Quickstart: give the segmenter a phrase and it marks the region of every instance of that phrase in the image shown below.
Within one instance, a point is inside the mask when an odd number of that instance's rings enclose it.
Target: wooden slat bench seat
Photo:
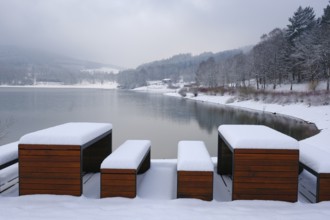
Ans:
[[[265,126],[249,125],[223,125],[219,127],[218,156],[218,174],[223,175],[232,175],[232,200],[277,200],[293,202],[297,202],[298,190],[299,156],[299,146],[298,141],[290,137]]]
[[[300,157],[299,161],[301,166],[316,177],[316,195],[315,202],[330,201],[330,151],[314,146],[300,142]]]
[[[18,164],[17,166],[18,158],[18,142],[15,142],[0,146],[0,192],[11,186],[13,182],[14,184],[18,181],[14,182],[12,180],[18,177]]]
[[[205,145],[202,141],[180,141],[178,145],[178,152],[177,175],[177,198],[194,198],[209,201],[213,200],[213,176],[214,166]]]
[[[99,172],[100,163],[112,152],[112,125],[107,123],[78,123],[68,123],[42,130],[28,134],[22,137],[19,142],[19,195],[36,194],[62,194],[78,196],[82,195],[82,177],[84,172]]]
[[[110,197],[123,197],[132,198],[136,197],[137,193],[137,175],[144,173],[150,168],[150,158],[151,142],[148,140],[127,140],[121,145],[110,155],[102,162],[101,167],[101,198]]]

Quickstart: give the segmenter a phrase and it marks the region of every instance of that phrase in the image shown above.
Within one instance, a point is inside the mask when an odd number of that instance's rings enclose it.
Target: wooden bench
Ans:
[[[84,172],[99,172],[101,162],[112,152],[112,125],[107,123],[67,123],[61,125],[42,130],[25,135],[20,139],[19,148],[19,195],[36,194],[52,194],[81,196],[82,192],[82,178]]]
[[[203,142],[201,141],[180,141],[178,145],[178,151],[177,174],[177,198],[194,198],[209,201],[213,200],[213,176],[214,166],[211,159],[209,154]]]
[[[1,146],[0,147],[0,192],[17,183],[18,171],[18,167],[17,163],[18,161],[18,142],[14,142]]]
[[[293,202],[297,202],[298,192],[299,153],[299,145],[297,140],[265,126],[251,125],[223,125],[219,127],[218,156],[218,164],[217,170],[219,175],[232,175],[232,200],[277,200]]]
[[[101,167],[101,198],[110,197],[123,197],[132,198],[136,197],[137,193],[137,175],[144,173],[150,168],[150,160],[151,142],[148,140],[127,140],[102,162]]]
[[[316,176],[316,185],[315,202],[330,201],[330,152],[318,147],[307,144],[300,142],[300,165],[306,170],[315,176]]]

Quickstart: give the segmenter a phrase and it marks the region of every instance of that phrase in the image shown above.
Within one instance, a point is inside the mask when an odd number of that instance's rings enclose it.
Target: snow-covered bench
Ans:
[[[202,141],[180,141],[178,144],[178,151],[177,174],[177,198],[195,198],[210,201],[213,199],[213,176],[214,166],[205,145]]]
[[[299,145],[298,141],[286,135],[265,126],[257,125],[221,125],[219,128],[218,157],[218,174],[223,175],[232,175],[232,200],[239,200],[244,199],[253,200],[257,199],[262,200],[279,200],[293,202],[297,201],[298,191],[299,155]]]
[[[137,191],[137,175],[146,172],[150,167],[150,158],[151,142],[148,140],[127,140],[121,145],[110,155],[102,162],[101,167],[101,198],[110,197],[125,197],[132,198],[136,197]]]
[[[330,201],[330,152],[320,148],[301,142],[300,145],[300,163],[302,167],[312,174],[316,176],[317,179],[316,184],[316,199],[315,197],[316,202],[326,201]]]
[[[19,195],[34,194],[62,194],[80,196],[82,193],[82,182],[83,172],[99,172],[101,162],[112,152],[112,125],[107,123],[83,123],[78,122],[74,123],[68,123],[38,131],[25,135],[19,140]]]
[[[18,163],[17,165],[18,159],[18,142],[15,142],[0,146],[0,192],[7,188],[13,184],[15,184],[18,180],[14,181],[18,176]]]

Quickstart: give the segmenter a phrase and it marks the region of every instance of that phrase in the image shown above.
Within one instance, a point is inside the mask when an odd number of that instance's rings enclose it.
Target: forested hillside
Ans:
[[[231,50],[229,51],[220,52],[215,54],[210,52],[201,54],[196,56],[189,54],[184,54],[176,55],[170,58],[141,65],[135,69],[127,70],[121,72],[118,76],[118,82],[122,88],[132,89],[137,87],[146,85],[147,81],[167,79],[171,79],[172,82],[177,82],[182,79],[185,82],[190,82],[195,81],[195,74],[200,64],[204,61],[210,58],[215,59],[218,63],[242,52],[242,50]]]
[[[302,8],[300,6],[290,19],[286,28],[276,28],[261,37],[260,42],[252,48],[250,52],[245,54],[241,53],[222,61],[218,62],[211,58],[202,62],[196,72],[196,79],[199,84],[206,87],[214,87],[227,85],[231,85],[239,87],[245,87],[253,84],[257,89],[264,88],[271,85],[274,90],[279,85],[283,83],[290,83],[291,85],[295,83],[310,82],[310,90],[314,90],[320,80],[327,80],[327,90],[329,90],[329,83],[330,75],[329,71],[330,65],[330,4],[324,10],[324,14],[319,18],[315,18],[314,10],[310,7]]]

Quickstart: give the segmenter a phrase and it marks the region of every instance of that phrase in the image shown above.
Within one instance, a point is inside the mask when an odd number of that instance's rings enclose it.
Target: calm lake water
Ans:
[[[277,115],[245,111],[232,108],[198,102],[155,94],[116,90],[78,89],[0,88],[0,145],[18,140],[24,134],[68,122],[105,122],[113,124],[113,150],[127,139],[150,139],[152,144],[152,158],[176,158],[178,140],[203,140],[212,156],[217,156],[217,127],[222,124],[264,124],[298,139],[304,139],[318,132],[315,126],[298,120]]]

